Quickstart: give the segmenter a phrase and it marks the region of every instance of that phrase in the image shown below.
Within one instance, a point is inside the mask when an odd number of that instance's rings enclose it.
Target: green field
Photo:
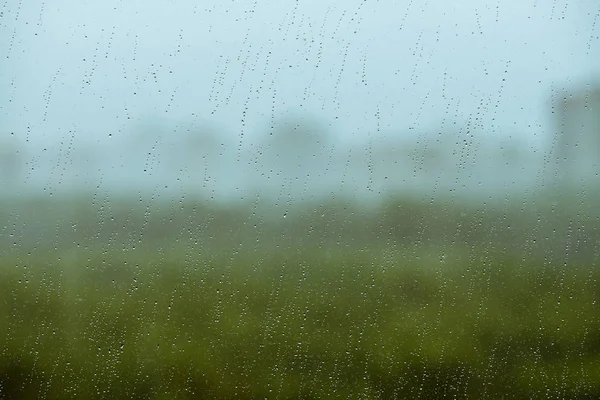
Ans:
[[[437,254],[383,247],[374,252],[342,245],[267,252],[239,249],[211,254],[191,244],[179,247],[129,250],[81,249],[69,251],[5,249],[0,265],[0,398],[140,398],[159,399],[208,398],[428,398],[600,398],[600,270],[592,262],[559,264],[474,250]]]
[[[343,200],[299,206],[284,203],[265,207],[258,203],[220,205],[177,198],[159,201],[143,198],[124,200],[96,194],[90,198],[32,199],[1,204],[0,245],[0,399],[125,398],[166,399],[199,398],[285,399],[372,398],[565,398],[600,399],[600,220],[591,202],[575,197],[569,202],[542,198],[470,204],[449,200],[393,199],[378,209],[364,209]]]

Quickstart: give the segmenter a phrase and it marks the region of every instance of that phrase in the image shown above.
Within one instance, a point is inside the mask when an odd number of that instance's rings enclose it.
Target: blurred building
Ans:
[[[553,172],[559,186],[582,186],[586,187],[599,177],[600,169],[600,85],[588,85],[582,90],[567,92],[563,92],[555,98],[554,104],[557,126],[554,144],[554,153],[555,168]]]

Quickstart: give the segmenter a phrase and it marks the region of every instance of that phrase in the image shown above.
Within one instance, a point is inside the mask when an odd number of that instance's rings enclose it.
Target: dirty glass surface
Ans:
[[[7,0],[0,4],[0,399],[128,398],[153,399],[218,398],[256,399],[403,398],[600,398],[600,6],[593,0],[336,1],[330,0],[182,1],[69,1]]]

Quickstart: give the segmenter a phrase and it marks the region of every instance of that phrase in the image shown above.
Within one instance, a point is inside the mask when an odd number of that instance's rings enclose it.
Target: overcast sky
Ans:
[[[498,0],[364,1],[302,0],[214,1],[128,0],[84,1],[80,0],[26,1],[7,0],[0,9],[0,131],[43,146],[63,140],[87,144],[120,139],[146,118],[165,118],[175,125],[188,126],[193,122],[214,124],[236,141],[246,142],[269,127],[271,119],[290,111],[309,112],[331,125],[332,131],[346,141],[366,139],[367,135],[392,135],[469,121],[487,135],[518,134],[526,141],[543,138],[549,129],[549,98],[552,85],[576,86],[600,77],[600,4],[594,0]]]

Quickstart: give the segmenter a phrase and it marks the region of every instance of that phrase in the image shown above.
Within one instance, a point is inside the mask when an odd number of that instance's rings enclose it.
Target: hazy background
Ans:
[[[332,398],[600,398],[600,66],[600,4],[597,0],[395,1],[162,1],[8,0],[0,5],[0,399],[107,398],[181,399]]]
[[[3,182],[2,193],[51,191],[56,192],[84,187],[116,192],[118,188],[215,196],[222,199],[260,193],[267,197],[325,195],[348,192],[353,197],[379,198],[382,190],[415,189],[430,194],[468,187],[486,195],[541,186],[549,174],[548,162],[559,126],[552,107],[555,95],[585,91],[586,85],[597,85],[600,71],[599,12],[596,2],[578,0],[547,3],[535,1],[392,2],[278,1],[240,2],[67,2],[4,2],[0,22],[0,129],[5,161]],[[268,140],[286,130],[297,130],[300,143],[305,130],[319,136],[305,149],[291,144],[289,155]],[[295,163],[298,172],[284,166],[283,161]],[[295,156],[306,158],[298,168]]]

